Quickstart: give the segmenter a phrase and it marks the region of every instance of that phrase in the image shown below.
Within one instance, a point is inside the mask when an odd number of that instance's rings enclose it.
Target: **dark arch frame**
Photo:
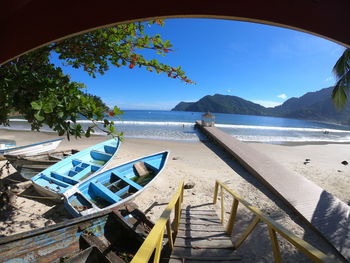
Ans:
[[[259,0],[203,1],[173,1],[169,2],[156,0],[150,1],[127,1],[123,2],[116,0],[61,0],[57,1],[41,0],[3,0],[0,4],[0,65],[22,54],[48,43],[97,28],[118,23],[145,20],[156,17],[171,18],[192,17],[228,19],[255,22],[295,29],[323,37],[350,48],[350,18],[349,14],[350,0]]]

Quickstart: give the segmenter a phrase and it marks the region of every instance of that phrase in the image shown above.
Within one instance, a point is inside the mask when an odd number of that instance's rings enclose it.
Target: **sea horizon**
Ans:
[[[260,142],[276,144],[285,144],[294,142],[305,143],[350,143],[350,126],[331,123],[275,117],[218,113],[212,113],[215,115],[216,127],[228,133],[236,139],[247,142]],[[120,116],[120,120],[116,117],[108,119],[115,121],[117,132],[124,132],[124,138],[137,138],[193,142],[197,142],[206,138],[194,128],[195,121],[200,120],[203,112],[194,112],[155,110],[124,110],[124,114]],[[15,118],[10,118],[10,127],[1,126],[0,128],[16,130],[31,130],[30,126],[26,120]],[[85,128],[91,122],[87,120],[77,120]],[[43,126],[41,131],[48,132],[54,132],[48,126]],[[95,135],[103,135],[103,132],[96,132]]]

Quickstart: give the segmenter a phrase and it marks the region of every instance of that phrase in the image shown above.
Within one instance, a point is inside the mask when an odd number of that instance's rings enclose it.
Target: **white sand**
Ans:
[[[183,208],[189,205],[197,205],[212,202],[212,198],[215,180],[218,179],[224,182],[245,199],[261,209],[297,235],[305,239],[313,245],[329,253],[333,250],[313,233],[280,202],[254,178],[243,169],[228,155],[215,145],[211,143],[191,143],[137,139],[126,139],[122,144],[118,154],[109,167],[143,156],[168,149],[171,153],[167,166],[159,178],[133,201],[155,222],[182,180],[195,183],[195,187],[185,191]],[[340,144],[328,145],[284,146],[253,143],[252,146],[259,151],[267,152],[270,157],[275,159],[288,168],[310,179],[345,202],[349,202],[350,168],[341,164],[350,149],[350,145]],[[0,234],[7,235],[24,231],[64,220],[69,217],[62,207],[40,199],[17,197],[14,206],[22,210],[15,209],[11,217],[0,223]],[[244,262],[270,262],[273,258],[266,228],[260,224],[239,250],[244,256]],[[16,139],[18,145],[52,139],[58,137],[53,134],[30,132],[17,132],[0,130],[0,138]],[[107,138],[95,136],[87,139],[64,141],[58,149],[83,149]],[[284,258],[284,262],[302,262],[306,259],[295,251],[289,243],[280,241],[281,250]],[[233,229],[235,233],[242,232],[243,228],[253,216],[244,209],[239,209],[237,228]],[[229,210],[232,200],[226,196],[225,207]],[[306,166],[304,162],[308,158],[312,160]],[[29,194],[36,195],[28,189]]]

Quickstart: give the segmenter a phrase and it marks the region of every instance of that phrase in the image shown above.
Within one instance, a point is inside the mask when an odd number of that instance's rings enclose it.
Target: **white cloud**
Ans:
[[[284,101],[287,97],[287,95],[283,93],[283,94],[278,95],[277,97],[283,99]]]
[[[333,76],[329,76],[331,77],[327,77],[325,80],[325,82],[329,82],[334,81],[334,80]]]
[[[283,104],[280,102],[271,101],[259,100],[252,100],[252,102],[259,104],[265,107],[273,107]]]
[[[231,90],[229,89],[226,91],[229,93],[231,93]]]

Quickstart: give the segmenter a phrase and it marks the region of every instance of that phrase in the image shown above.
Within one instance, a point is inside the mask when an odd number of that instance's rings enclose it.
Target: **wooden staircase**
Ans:
[[[172,253],[170,257],[169,263],[178,263],[189,262],[193,263],[198,262],[211,262],[209,263],[217,262],[224,263],[240,261],[241,257],[237,255],[230,238],[227,234],[216,213],[212,204],[205,204],[205,205],[193,207],[189,206],[185,209],[182,209],[180,222]]]
[[[240,247],[258,224],[266,224],[271,243],[274,262],[282,263],[282,258],[279,246],[278,238],[283,238],[314,262],[321,263],[334,263],[340,261],[332,256],[325,254],[288,230],[263,213],[263,212],[246,201],[220,181],[215,182],[213,203],[191,206],[181,209],[181,205],[183,201],[184,186],[184,182],[182,182],[146,239],[132,259],[131,263],[165,262],[176,263],[192,263],[196,262],[205,263],[212,263],[217,262],[221,263],[236,262],[241,260],[241,257],[236,254],[236,250]],[[232,233],[237,213],[237,209],[239,204],[243,205],[255,215],[254,218],[243,232],[233,244],[228,233]],[[225,229],[222,225],[226,213],[224,205],[224,192],[232,196],[233,200],[229,214],[229,218]],[[219,195],[221,212],[220,220],[213,207],[217,202]],[[171,253],[168,253],[164,248],[168,248]],[[167,242],[165,242],[165,231],[166,233]]]

